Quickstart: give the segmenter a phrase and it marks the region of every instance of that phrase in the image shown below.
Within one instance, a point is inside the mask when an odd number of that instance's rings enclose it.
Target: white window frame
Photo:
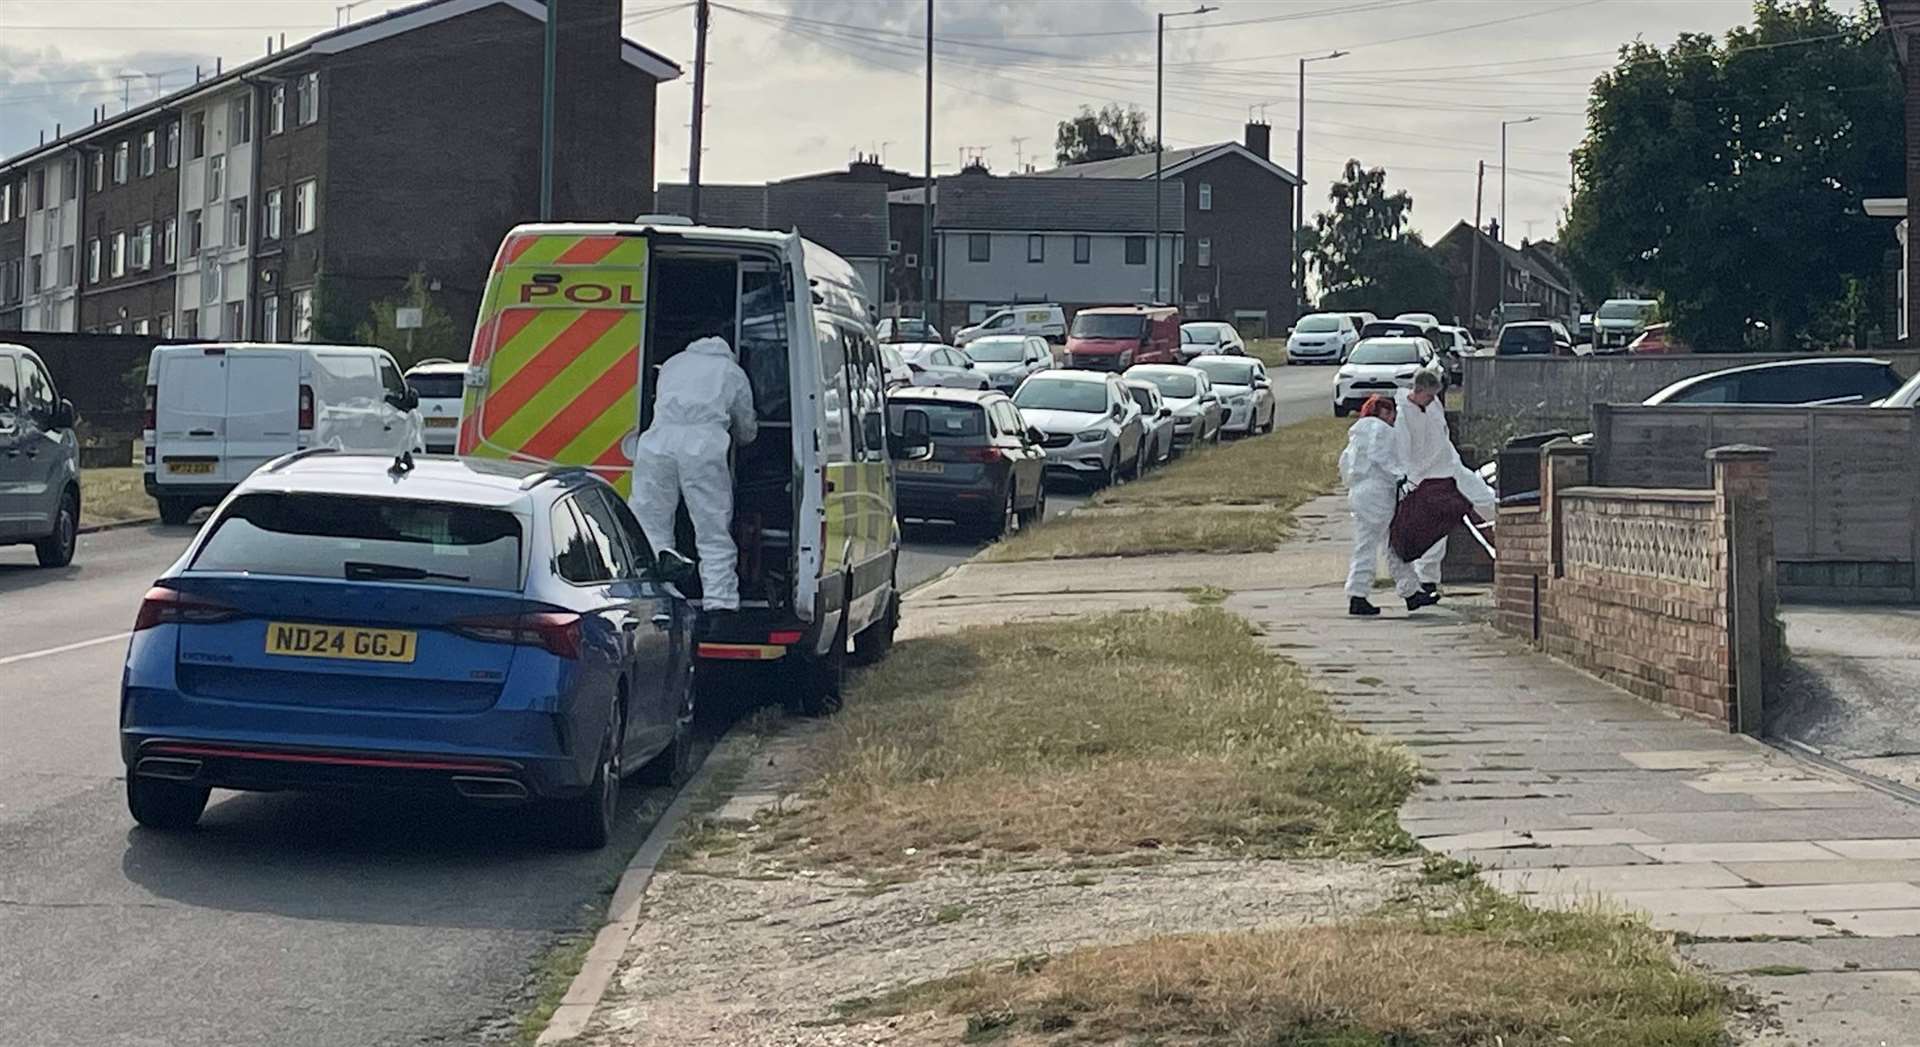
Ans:
[[[271,136],[283,133],[285,129],[286,89],[283,83],[272,85],[269,91],[267,134]]]
[[[148,128],[142,135],[140,140],[139,169],[142,177],[150,176],[155,172],[157,141],[157,130]]]
[[[310,342],[313,334],[313,291],[309,289],[300,289],[292,292],[291,298],[292,316],[292,328],[290,332],[290,340],[297,342]]]
[[[125,230],[113,232],[110,251],[110,264],[109,271],[111,276],[116,278],[124,276],[126,272],[127,252],[127,235]]]
[[[297,108],[296,121],[297,126],[306,126],[317,122],[319,118],[319,72],[309,72],[301,75],[296,85],[296,104]]]
[[[166,128],[165,139],[165,164],[168,169],[177,169],[179,165],[181,156],[181,124],[176,120],[169,123]]]
[[[97,192],[103,191],[105,182],[105,151],[93,153],[92,176],[92,191]]]
[[[171,266],[176,265],[178,258],[178,229],[177,218],[170,216],[164,220],[161,237],[162,249],[162,260],[164,265]]]
[[[113,184],[122,185],[127,183],[129,174],[129,167],[131,146],[129,140],[121,140],[114,148]]]
[[[136,225],[132,240],[132,263],[134,269],[145,270],[152,268],[152,254],[153,232],[151,223],[141,223]]]
[[[226,238],[224,246],[231,247],[245,246],[248,236],[246,205],[248,201],[243,197],[237,197],[227,203],[226,228]]]
[[[96,236],[88,239],[88,259],[87,264],[89,285],[96,284],[101,281],[102,251],[101,239]]]
[[[266,240],[279,240],[282,234],[282,208],[283,190],[279,187],[266,190],[263,195],[262,238]]]
[[[1199,182],[1197,195],[1199,211],[1213,211],[1213,188],[1210,182]]]
[[[229,146],[250,143],[252,139],[251,96],[250,92],[235,96],[229,104]]]
[[[1212,266],[1212,250],[1211,239],[1202,237],[1197,239],[1196,262],[1199,267],[1205,268]]]
[[[317,225],[317,179],[306,179],[295,184],[295,235],[313,232]]]
[[[224,199],[225,181],[225,155],[213,155],[207,159],[206,176],[205,180],[206,198],[209,202],[219,202]]]
[[[257,335],[260,341],[267,342],[277,341],[279,333],[280,296],[270,292],[261,299],[261,324]]]

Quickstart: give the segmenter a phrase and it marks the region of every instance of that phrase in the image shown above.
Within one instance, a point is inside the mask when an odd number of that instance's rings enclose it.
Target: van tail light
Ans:
[[[157,385],[148,383],[145,388],[143,428],[149,431],[156,429],[157,415]]]
[[[959,449],[962,461],[981,463],[995,463],[1005,460],[1005,455],[999,447],[965,447]]]
[[[453,621],[448,628],[454,633],[483,642],[539,647],[557,656],[570,660],[579,660],[582,649],[581,616],[570,612],[530,612],[525,614],[466,618]]]
[[[210,624],[229,621],[239,617],[239,612],[232,607],[184,595],[173,589],[155,586],[148,591],[137,613],[133,631],[137,632],[165,624]]]
[[[312,387],[304,384],[299,387],[298,412],[297,428],[301,430],[312,430],[315,426],[315,401]]]

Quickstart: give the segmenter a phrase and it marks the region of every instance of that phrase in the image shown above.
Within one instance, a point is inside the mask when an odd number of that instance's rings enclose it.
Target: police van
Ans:
[[[719,333],[733,345],[752,386],[760,434],[753,443],[734,449],[734,536],[739,549],[741,612],[702,625],[698,653],[706,661],[773,662],[788,670],[795,706],[814,715],[838,709],[846,660],[876,661],[890,649],[900,613],[896,571],[900,543],[890,457],[925,457],[930,451],[924,412],[904,420],[905,434],[888,433],[884,369],[861,279],[847,261],[793,233],[701,227],[644,218],[632,224],[531,224],[510,230],[494,260],[472,342],[458,445],[460,455],[588,467],[630,495],[633,438],[650,424],[658,366],[698,337]],[[683,513],[681,549],[693,548]]]

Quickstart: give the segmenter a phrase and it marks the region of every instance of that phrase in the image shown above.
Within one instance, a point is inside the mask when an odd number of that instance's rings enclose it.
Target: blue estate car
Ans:
[[[691,763],[693,609],[676,591],[647,576],[652,559],[636,521],[611,486],[587,471],[449,458],[400,459],[319,451],[291,454],[256,471],[216,510],[185,552],[147,594],[135,624],[123,681],[120,734],[130,812],[142,825],[179,830],[196,824],[212,788],[318,790],[361,788],[455,794],[481,802],[546,801],[561,840],[597,848],[610,834],[621,777],[641,765],[655,780],[677,784]]]

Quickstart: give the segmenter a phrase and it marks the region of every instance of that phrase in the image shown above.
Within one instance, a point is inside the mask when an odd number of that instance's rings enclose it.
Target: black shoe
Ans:
[[[1439,597],[1423,590],[1415,593],[1405,599],[1406,609],[1410,612],[1418,611],[1423,608],[1435,605],[1439,602]]]
[[[1350,597],[1348,613],[1354,616],[1376,616],[1381,613],[1380,609],[1370,603],[1367,599],[1360,597]]]
[[[1436,583],[1422,583],[1421,588],[1422,591],[1437,598],[1440,596],[1439,587]]]

